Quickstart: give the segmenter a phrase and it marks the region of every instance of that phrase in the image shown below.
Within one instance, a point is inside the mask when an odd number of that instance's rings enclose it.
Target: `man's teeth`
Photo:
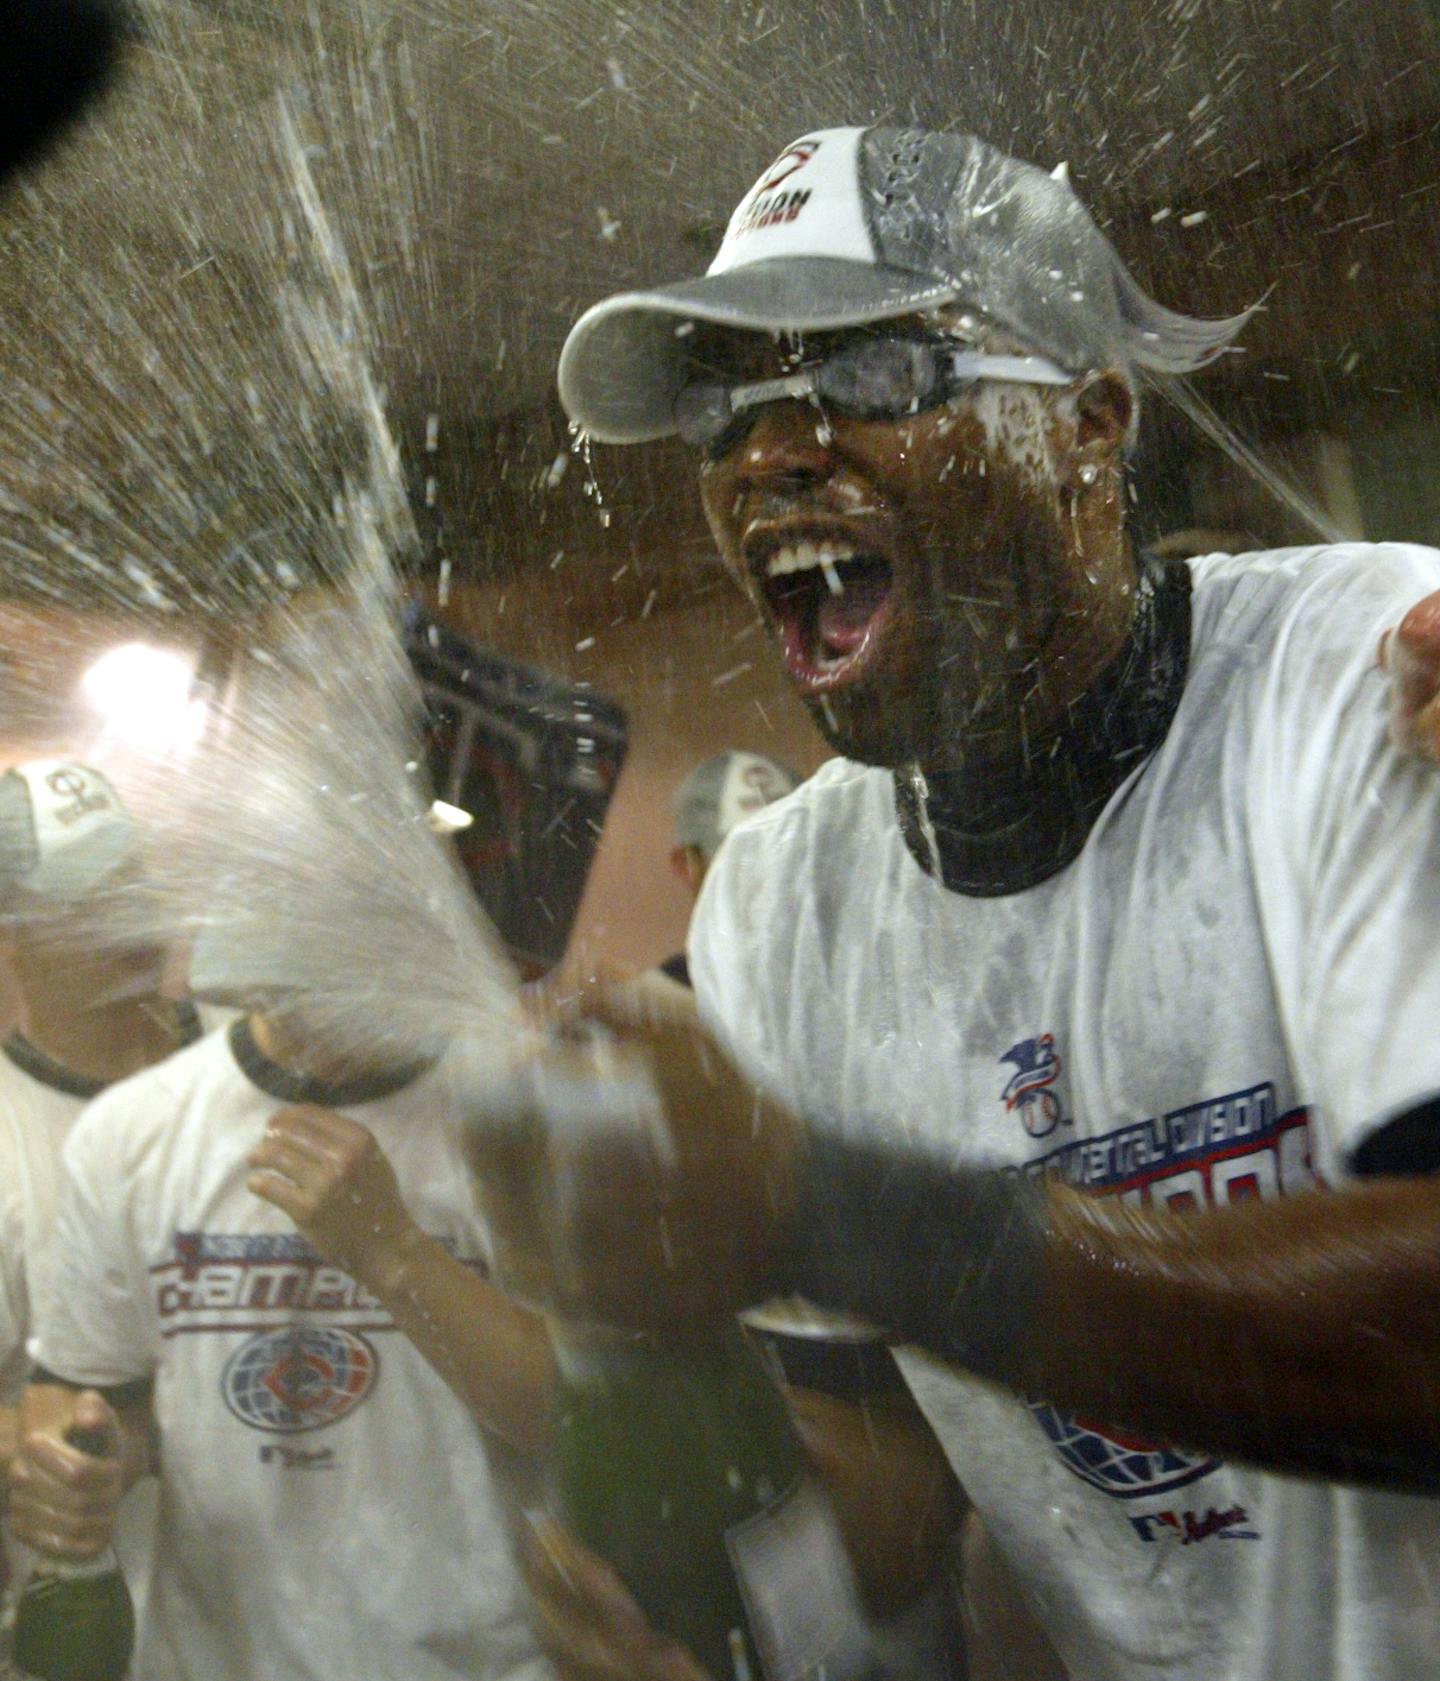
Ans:
[[[823,571],[828,588],[836,595],[843,593],[844,585],[836,569],[839,563],[855,558],[856,550],[848,544],[824,542],[817,544],[804,541],[781,547],[769,558],[765,575],[772,578],[817,568]]]

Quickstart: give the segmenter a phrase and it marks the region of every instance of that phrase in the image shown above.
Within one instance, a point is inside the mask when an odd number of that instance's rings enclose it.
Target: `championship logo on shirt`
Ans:
[[[1220,1461],[1212,1457],[1188,1454],[1180,1450],[1119,1433],[1107,1425],[1105,1433],[1090,1422],[1065,1415],[1048,1404],[1033,1401],[1028,1404],[1065,1465],[1085,1482],[1117,1498],[1126,1499],[1157,1494],[1184,1486],[1220,1468]]]
[[[1036,1138],[1047,1137],[1064,1120],[1058,1095],[1051,1089],[1061,1072],[1062,1064],[1056,1048],[1053,1033],[1023,1040],[1012,1046],[999,1060],[1014,1065],[1016,1070],[1000,1095],[1007,1111],[1017,1111],[1027,1133]]]
[[[1281,1111],[1272,1083],[1262,1082],[1153,1117],[1127,1122],[1112,1131],[1060,1144],[1022,1169],[1030,1177],[1051,1177],[1091,1194],[1118,1197],[1133,1206],[1176,1212],[1311,1191],[1319,1184],[1312,1159],[1308,1110],[1299,1108]],[[1069,1416],[1042,1402],[1030,1401],[1030,1408],[1065,1466],[1085,1482],[1119,1500],[1157,1494],[1185,1486],[1220,1468],[1220,1460],[1118,1432],[1112,1425]],[[1213,1521],[1209,1510],[1175,1514],[1174,1532],[1189,1542],[1220,1534],[1243,1538],[1225,1509]],[[1017,1046],[1005,1059],[1044,1073],[1044,1039]],[[1158,1519],[1135,1523],[1142,1540],[1154,1540],[1165,1532]]]
[[[363,1336],[341,1327],[290,1326],[253,1335],[229,1358],[220,1382],[227,1407],[246,1425],[260,1430],[290,1434],[323,1428],[345,1417],[361,1403],[372,1388],[380,1366],[377,1353]]]

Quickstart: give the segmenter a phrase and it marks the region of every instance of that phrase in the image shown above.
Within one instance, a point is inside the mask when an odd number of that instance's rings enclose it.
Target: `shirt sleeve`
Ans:
[[[1440,770],[1398,750],[1388,737],[1389,680],[1375,665],[1378,640],[1418,599],[1440,587],[1440,553],[1407,545],[1376,545],[1351,564],[1316,574],[1281,642],[1255,722],[1257,892],[1301,1093],[1312,1106],[1328,1173],[1339,1178],[1354,1169],[1356,1150],[1392,1117],[1440,1091]]]
[[[33,1280],[34,1329],[29,1350],[33,1361],[68,1381],[105,1388],[152,1376],[158,1362],[159,1341],[145,1259],[132,1235],[134,1168],[127,1162],[122,1125],[124,1090],[98,1098],[82,1115],[65,1144],[53,1237]]]
[[[686,953],[698,1010],[703,1022],[747,1074],[783,1099],[793,1100],[781,1089],[779,1059],[774,1052],[774,1025],[767,1019],[763,999],[766,988],[755,986],[755,970],[766,965],[767,904],[772,883],[765,866],[763,844],[769,825],[758,820],[726,838],[707,874],[690,925]]]
[[[7,1110],[0,1114],[0,1404],[9,1404],[18,1396],[28,1364],[26,1344],[30,1320],[27,1280],[27,1239],[24,1209],[24,1164],[20,1155],[16,1116]]]

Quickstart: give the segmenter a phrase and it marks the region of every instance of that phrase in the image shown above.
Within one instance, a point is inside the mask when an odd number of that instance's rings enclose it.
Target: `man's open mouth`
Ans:
[[[802,693],[817,694],[831,691],[857,680],[871,662],[891,604],[894,581],[893,567],[888,557],[836,536],[805,536],[792,532],[758,547],[751,564],[778,632],[787,669]]]

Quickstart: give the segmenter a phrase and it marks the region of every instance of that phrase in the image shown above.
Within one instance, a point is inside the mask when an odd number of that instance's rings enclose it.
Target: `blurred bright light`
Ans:
[[[205,702],[194,695],[194,671],[190,659],[176,651],[135,643],[112,648],[93,662],[80,681],[81,692],[102,719],[101,737],[116,744],[159,755],[192,748],[204,731],[207,713]]]
[[[452,804],[437,799],[432,802],[429,812],[430,827],[437,834],[446,835],[459,832],[473,825],[475,819],[471,813]]]

